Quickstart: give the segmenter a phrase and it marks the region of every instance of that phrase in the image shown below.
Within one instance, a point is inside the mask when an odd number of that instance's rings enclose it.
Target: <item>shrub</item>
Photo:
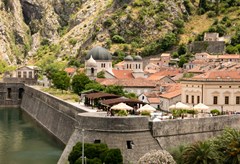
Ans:
[[[127,116],[128,114],[126,110],[121,110],[119,111],[118,111],[117,115],[120,116]]]
[[[108,18],[103,24],[105,28],[110,27],[112,26],[113,22],[114,21],[110,18]]]
[[[148,111],[144,111],[140,113],[142,114],[140,115],[149,116],[150,116],[150,112]]]
[[[112,37],[112,41],[115,43],[125,43],[125,39],[121,36],[117,35],[115,35]]]
[[[104,161],[106,164],[121,164],[123,163],[123,159],[120,149],[111,149],[107,151]]]
[[[74,46],[77,42],[77,39],[73,38],[72,37],[69,41],[70,44]]]
[[[214,11],[209,11],[207,14],[208,17],[211,18],[215,16],[216,15]]]
[[[210,111],[211,114],[216,115],[220,115],[220,111],[216,109],[214,109]]]

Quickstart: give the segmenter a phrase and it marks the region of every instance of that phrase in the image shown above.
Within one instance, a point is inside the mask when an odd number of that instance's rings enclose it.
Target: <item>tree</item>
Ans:
[[[65,71],[59,71],[55,73],[54,72],[52,79],[53,85],[57,88],[63,90],[61,91],[66,90],[69,88],[70,84],[70,78]]]
[[[91,82],[91,80],[83,73],[79,73],[81,74],[78,74],[73,77],[71,85],[72,85],[73,92],[77,94],[81,94],[79,93],[81,92],[85,89],[85,85]]]
[[[94,82],[89,83],[85,85],[85,90],[89,90],[92,89],[96,91],[103,91],[105,87],[102,85],[98,83],[93,81]]]
[[[105,88],[105,92],[108,93],[119,95],[124,96],[124,94],[125,96],[124,91],[122,86],[112,85],[110,85]]]
[[[180,44],[179,48],[178,49],[178,55],[180,56],[186,54],[187,50],[187,46],[184,44]]]
[[[240,157],[239,159],[240,153],[240,130],[238,130],[231,128],[226,128],[225,130],[224,128],[223,134],[217,137],[216,140],[213,141],[217,150],[219,151],[220,156],[221,156],[224,163],[239,164],[240,162]]]
[[[185,148],[184,152],[183,153],[183,160],[185,164],[219,164],[219,160],[218,157],[219,157],[218,153],[214,148],[212,143],[208,141],[199,141]]]
[[[188,62],[187,61],[184,56],[181,56],[178,64],[179,67],[183,67],[184,63]]]
[[[109,149],[107,152],[104,160],[105,164],[121,164],[123,163],[123,159],[120,149]]]

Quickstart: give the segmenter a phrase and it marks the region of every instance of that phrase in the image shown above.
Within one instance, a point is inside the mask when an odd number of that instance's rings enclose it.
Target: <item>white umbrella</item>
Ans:
[[[172,104],[174,105],[169,106],[169,109],[176,109],[176,105]]]
[[[153,112],[157,110],[153,107],[147,104],[138,109],[136,110],[139,112],[145,111],[152,112]]]
[[[208,110],[210,108],[204,104],[200,103],[196,105],[193,107],[193,109],[198,110]]]
[[[181,102],[178,102],[176,105],[175,109],[191,109],[191,107]]]
[[[116,110],[132,110],[133,108],[132,107],[127,105],[124,103],[120,103],[118,104],[113,106],[109,109]]]

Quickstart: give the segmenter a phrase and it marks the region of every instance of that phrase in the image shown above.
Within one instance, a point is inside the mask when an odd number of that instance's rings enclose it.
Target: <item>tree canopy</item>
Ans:
[[[52,81],[54,86],[59,89],[63,90],[67,90],[69,88],[70,84],[70,78],[65,71],[59,71],[55,73],[52,75]]]

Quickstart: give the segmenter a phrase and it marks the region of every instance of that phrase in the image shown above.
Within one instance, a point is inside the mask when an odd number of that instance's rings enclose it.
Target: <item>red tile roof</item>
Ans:
[[[68,67],[70,68],[65,68],[65,70],[64,71],[68,73],[74,73],[76,70],[76,68],[72,67]]]
[[[102,80],[96,79],[100,84],[108,86],[109,85],[117,85],[125,87],[148,87],[152,88],[156,87],[156,83],[152,81],[147,80],[142,78],[139,78],[135,79],[100,79]]]
[[[160,102],[160,98],[158,97],[156,98],[148,98],[149,103],[152,104],[159,104]]]
[[[174,91],[165,93],[160,95],[160,97],[166,98],[169,99],[173,98],[177,96],[181,95],[181,90],[176,90]]]
[[[213,70],[215,71],[210,71],[200,75],[198,75],[192,78],[193,79],[240,79],[240,71],[230,70],[219,71]]]
[[[114,75],[117,79],[133,79],[134,78],[132,74],[132,70],[119,70],[113,69],[112,71]]]
[[[171,76],[172,77],[180,73],[181,71],[178,69],[169,69],[167,70],[160,71],[158,72],[153,74],[148,77],[150,79],[156,79],[161,76]]]

